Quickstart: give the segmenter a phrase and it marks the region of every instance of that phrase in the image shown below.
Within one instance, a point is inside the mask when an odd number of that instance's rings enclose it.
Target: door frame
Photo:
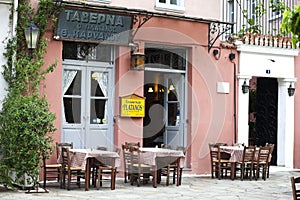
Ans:
[[[242,93],[242,86],[245,80],[249,86],[249,81],[253,76],[258,77],[266,77],[277,78],[278,82],[278,129],[277,135],[278,139],[277,150],[277,166],[284,166],[289,168],[293,168],[294,164],[294,96],[288,96],[287,87],[288,89],[290,83],[294,84],[297,80],[295,76],[294,59],[298,54],[298,50],[294,49],[290,49],[274,48],[241,44],[236,48],[239,52],[239,73],[237,77],[238,81],[238,106],[238,142],[248,145],[248,117],[249,97],[249,93]]]
[[[168,125],[169,120],[168,109],[168,105],[169,99],[167,98],[168,94],[168,92],[166,89],[165,92],[164,96],[165,119],[164,119],[166,123],[164,135],[163,139],[165,144],[170,144],[174,146],[185,146],[185,142],[186,138],[185,134],[186,132],[184,129],[185,125],[185,121],[182,119],[186,119],[186,111],[185,99],[184,97],[186,96],[185,83],[184,78],[185,80],[185,74],[179,73],[165,73],[163,74],[164,78],[164,85],[165,85],[167,89],[169,85],[169,79],[174,75],[179,75],[181,80],[180,85],[177,91],[181,91],[180,98],[181,99],[177,99],[177,100],[179,104],[180,111],[179,112],[179,125],[171,126]],[[168,137],[168,131],[178,131],[179,135],[179,144],[175,145],[169,142]],[[185,112],[183,112],[181,111],[185,111]]]
[[[182,85],[183,89],[182,101],[183,101],[181,110],[183,110],[180,113],[180,124],[181,122],[180,130],[178,131],[182,131],[182,135],[183,139],[182,140],[182,144],[179,145],[182,146],[186,147],[187,145],[187,121],[187,94],[187,84],[187,68],[186,66],[186,70],[167,69],[157,68],[145,67],[145,73],[148,72],[157,72],[162,73],[167,75],[170,74],[178,74],[183,75]],[[165,123],[167,123],[167,122],[166,113],[165,114]],[[164,135],[165,138],[166,131],[165,131],[163,135]],[[166,105],[166,101],[164,104],[164,108]],[[165,139],[164,137],[164,141],[165,143]]]
[[[113,124],[114,106],[114,91],[113,87],[114,79],[114,65],[110,63],[102,62],[89,61],[89,62],[84,61],[72,60],[64,60],[62,64],[62,70],[71,69],[80,70],[82,73],[81,91],[85,91],[85,94],[81,93],[82,102],[81,103],[81,124],[68,124],[64,123],[64,110],[63,99],[62,102],[62,118],[61,122],[62,126],[62,130],[61,141],[65,142],[69,142],[65,134],[64,129],[69,129],[76,130],[76,129],[80,132],[78,136],[79,142],[74,141],[74,148],[91,148],[95,147],[87,143],[88,141],[88,136],[87,132],[93,130],[107,130],[107,141],[103,144],[98,145],[104,145],[108,147],[108,149],[113,150],[114,132]],[[94,70],[98,70],[103,72],[108,70],[109,89],[108,89],[107,122],[105,125],[101,124],[100,128],[98,124],[93,125],[89,123],[90,117],[89,110],[91,95],[89,94],[90,90],[90,79],[89,73]],[[62,93],[62,100],[64,96]]]

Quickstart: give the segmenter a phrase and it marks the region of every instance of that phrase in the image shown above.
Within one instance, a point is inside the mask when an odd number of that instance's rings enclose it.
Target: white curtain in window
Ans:
[[[104,72],[102,73],[98,73],[98,75],[96,79],[99,85],[99,86],[105,97],[107,97],[107,93],[108,79],[108,73]]]
[[[70,86],[72,82],[76,76],[77,72],[76,70],[64,70],[63,77],[63,95],[64,95]],[[65,113],[64,114],[65,109],[64,109],[63,110],[63,121],[66,122]],[[63,109],[64,107],[63,105]]]
[[[108,96],[107,92],[108,84],[108,73],[106,72],[102,72],[104,73],[98,73],[98,75],[96,79],[98,83],[100,88],[104,95],[104,97],[107,97]],[[104,114],[103,112],[104,116],[103,114],[105,120],[102,121],[108,120],[106,119],[107,107],[107,101],[105,104]],[[105,123],[107,123],[106,121]]]
[[[77,71],[73,70],[64,70],[63,77],[63,94],[65,94],[68,89],[69,88],[77,73]]]

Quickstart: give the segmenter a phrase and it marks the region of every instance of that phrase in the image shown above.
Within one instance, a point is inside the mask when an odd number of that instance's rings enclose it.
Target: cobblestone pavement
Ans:
[[[11,199],[30,200],[34,199],[41,200],[59,199],[70,200],[78,199],[82,200],[95,199],[146,199],[153,200],[182,199],[186,200],[191,199],[208,199],[213,200],[224,199],[233,200],[242,199],[253,200],[262,199],[266,200],[270,199],[283,200],[292,200],[291,186],[290,181],[290,176],[300,176],[300,170],[289,170],[285,168],[271,166],[270,178],[265,181],[261,179],[251,181],[246,179],[242,181],[238,179],[232,181],[229,179],[223,179],[221,180],[213,179],[208,175],[184,175],[182,181],[182,185],[178,187],[172,184],[168,186],[165,186],[164,178],[157,188],[153,188],[151,183],[146,184],[138,187],[136,185],[132,186],[128,183],[124,184],[123,179],[117,179],[116,188],[115,190],[110,190],[109,183],[104,183],[103,187],[98,190],[92,187],[89,191],[84,191],[84,183],[80,189],[74,184],[69,192],[65,189],[60,189],[57,183],[49,183],[48,186],[49,193],[34,193],[26,194],[24,190],[14,191],[3,191],[3,188],[0,188],[0,200],[6,200]]]

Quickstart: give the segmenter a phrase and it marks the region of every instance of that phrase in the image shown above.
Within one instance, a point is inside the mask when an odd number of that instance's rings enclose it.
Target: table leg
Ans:
[[[177,158],[177,170],[176,168],[177,172],[176,171],[177,175],[177,179],[176,186],[179,186],[180,185],[180,181],[181,177],[179,176],[181,176],[180,171],[180,158]]]
[[[115,173],[115,169],[116,171],[114,164],[112,166],[111,183],[111,190],[114,190],[115,188],[115,175],[116,177]]]
[[[153,168],[154,172],[153,173],[153,187],[156,188],[157,188],[157,178],[158,174],[157,176],[158,172],[156,164]]]
[[[234,180],[235,176],[235,163],[233,162],[231,162],[231,179]]]
[[[87,158],[86,163],[85,178],[85,190],[87,191],[89,190],[90,178],[90,163],[91,159],[89,158]]]

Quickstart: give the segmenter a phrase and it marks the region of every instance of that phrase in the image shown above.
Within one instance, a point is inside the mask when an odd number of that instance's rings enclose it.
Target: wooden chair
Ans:
[[[221,178],[223,175],[223,170],[225,170],[225,175],[227,175],[227,171],[230,171],[232,174],[231,169],[231,164],[228,157],[227,159],[221,157],[220,146],[219,144],[209,144],[210,155],[211,165],[211,175],[213,179],[214,177],[214,173],[218,179],[222,179]]]
[[[117,168],[115,167],[113,167],[112,162],[114,162],[115,161],[111,158],[106,158],[108,159],[102,159],[102,161],[101,162],[96,159],[95,158],[92,162],[92,170],[93,168],[92,177],[92,184],[94,184],[97,182],[96,186],[98,190],[102,187],[102,184],[103,182],[109,180],[103,178],[103,175],[109,175],[110,177],[110,186],[113,191],[115,188],[116,176],[117,172]],[[107,151],[107,147],[97,147],[96,149],[98,150]],[[118,154],[120,155],[120,148],[115,148],[114,151]]]
[[[131,146],[140,147],[140,142],[125,142],[125,145]]]
[[[292,177],[290,178],[291,182],[293,197],[294,200],[300,200],[300,177]]]
[[[127,179],[131,180],[130,179],[129,167],[131,164],[131,159],[130,146],[126,143],[122,145],[123,158],[124,174],[124,182],[127,183]]]
[[[131,157],[130,148],[128,148],[132,146],[136,147],[140,147],[140,142],[124,142],[126,143],[122,145],[123,158],[124,170],[124,183],[127,183],[127,179],[130,180],[130,172],[129,174],[128,167],[130,166],[131,162]]]
[[[240,170],[241,172],[241,180],[245,179],[244,178],[245,172],[250,173],[249,177],[251,181],[252,179],[253,163],[255,152],[256,147],[252,146],[247,146],[249,147],[244,146],[243,157],[242,161],[236,163],[236,170]]]
[[[48,179],[49,178],[54,179],[52,178],[57,178],[57,181],[60,182],[60,187],[62,187],[62,164],[57,162],[52,164],[50,164],[46,163],[46,159],[47,158],[43,157],[43,178],[44,182],[43,183],[43,187],[46,188],[46,182]],[[61,152],[61,147],[66,147],[73,148],[73,143],[58,143],[56,142],[54,151],[56,152],[56,161],[59,157]]]
[[[270,147],[270,156],[269,154],[270,157],[269,158],[267,170],[267,178],[269,178],[269,173],[271,162],[271,157],[273,153],[275,145],[276,144],[268,144],[268,143],[265,145]]]
[[[162,166],[160,175],[162,176],[166,176],[166,183],[167,187],[169,184],[170,175],[172,174],[173,180],[173,184],[175,184],[176,177],[177,173],[178,164],[176,159],[175,161],[173,157],[168,157],[163,159],[162,160],[158,159],[158,165]],[[181,151],[185,154],[185,148],[181,146],[177,146],[176,149],[176,150]],[[182,168],[180,168],[180,178],[182,174]],[[179,181],[179,186],[181,183],[181,178]],[[166,163],[165,165],[163,164]],[[169,149],[168,147],[167,149]],[[169,146],[170,148],[170,145]]]
[[[98,191],[101,186],[102,188],[102,182],[104,181],[103,176],[104,175],[110,175],[110,184],[111,190],[113,190],[115,189],[116,171],[116,167],[112,167],[115,165],[113,165],[114,159],[110,158],[111,159],[106,159],[106,161],[99,165],[97,171],[98,172],[97,177],[98,181],[97,182],[97,189]]]
[[[85,173],[81,168],[77,167],[71,166],[71,161],[69,148],[62,147],[62,151],[61,153],[62,159],[63,177],[63,185],[65,189],[65,177],[67,174],[67,189],[70,190],[70,186],[72,179],[73,176],[76,176],[76,182],[79,187],[80,187],[80,178],[84,178],[85,177]]]
[[[137,182],[137,183],[138,188],[143,180],[143,183],[145,183],[150,180],[150,176],[153,176],[154,170],[153,172],[152,166],[141,163],[140,155],[141,153],[139,147],[134,146],[130,146],[129,148],[131,156],[130,166],[129,164],[128,169],[128,170],[130,174],[130,182],[132,186],[135,181]]]
[[[254,167],[255,175],[255,180],[257,180],[259,176],[260,170],[261,168],[262,172],[262,176],[263,180],[266,180],[266,176],[267,170],[269,159],[270,152],[270,148],[269,146],[265,146],[263,147],[259,147],[258,153],[257,157],[253,163]]]
[[[102,163],[99,163],[101,162],[96,159],[94,157],[91,161],[91,165],[90,163],[91,167],[90,174],[89,176],[92,176],[92,185],[96,186],[95,185],[98,172],[98,169],[101,164],[102,166]],[[108,150],[107,147],[103,146],[97,146],[96,149],[97,150],[107,151]]]

